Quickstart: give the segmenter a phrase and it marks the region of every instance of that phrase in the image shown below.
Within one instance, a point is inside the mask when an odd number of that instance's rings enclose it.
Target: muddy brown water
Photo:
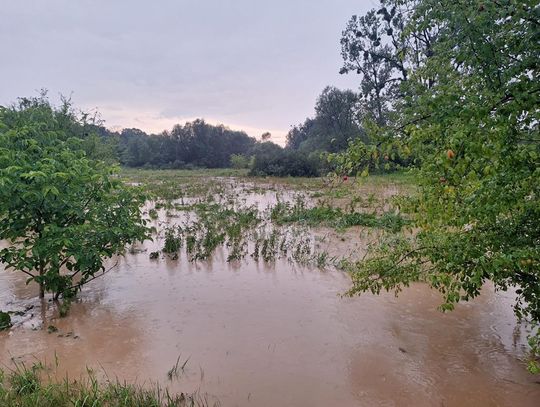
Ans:
[[[57,318],[53,305],[40,308],[35,287],[24,285],[24,276],[0,269],[0,309],[17,309],[32,306],[33,319],[17,321],[19,326],[0,334],[0,363],[5,367],[12,366],[11,358],[22,361],[44,360],[53,364],[58,359],[57,376],[80,377],[89,366],[101,377],[118,378],[145,384],[158,381],[172,391],[199,391],[215,397],[226,406],[540,406],[540,378],[528,374],[522,361],[526,349],[524,328],[517,325],[511,309],[513,293],[494,292],[489,284],[478,299],[458,306],[454,312],[443,314],[436,310],[440,296],[422,284],[415,284],[396,297],[390,293],[347,298],[339,296],[350,286],[349,277],[343,273],[302,268],[283,260],[270,264],[247,260],[227,264],[225,251],[219,250],[209,262],[190,263],[184,253],[175,261],[165,257],[150,261],[148,253],[162,246],[160,239],[145,244],[146,251],[119,258],[117,266],[106,275],[86,286],[66,318]],[[181,364],[189,358],[184,372],[170,382],[166,374],[180,357]],[[350,245],[356,232],[353,228],[338,245]],[[53,324],[59,332],[48,333],[46,327]],[[42,322],[45,329],[32,330]]]

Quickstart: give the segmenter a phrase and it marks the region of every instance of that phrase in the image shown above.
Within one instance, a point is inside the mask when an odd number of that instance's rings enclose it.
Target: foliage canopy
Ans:
[[[349,294],[386,289],[398,289],[414,280],[425,280],[444,294],[443,310],[451,310],[458,301],[477,296],[488,279],[499,289],[506,290],[513,287],[517,295],[515,311],[518,316],[537,325],[540,321],[540,116],[540,8],[537,1],[502,0],[487,2],[480,1],[384,0],[379,9],[369,13],[370,18],[389,14],[405,16],[393,53],[388,46],[389,55],[400,60],[405,70],[394,98],[384,103],[392,120],[375,120],[369,127],[371,136],[379,140],[378,148],[371,148],[359,142],[353,143],[341,159],[342,166],[353,168],[370,154],[385,154],[390,149],[415,152],[418,177],[421,183],[418,195],[402,205],[415,222],[418,233],[390,237],[374,246],[369,260],[351,265],[354,285]],[[399,45],[418,42],[420,33],[430,33],[429,52]],[[354,58],[356,48],[350,46],[346,51],[346,67]],[[352,41],[350,25],[344,33],[344,41]],[[538,352],[538,339],[532,332],[531,345]],[[378,28],[386,27],[390,21],[383,17]],[[533,363],[530,368],[536,372],[539,366]],[[398,14],[399,10],[408,10],[407,14]]]
[[[81,286],[105,271],[104,260],[122,252],[125,245],[148,238],[145,222],[141,217],[140,206],[144,201],[144,197],[132,188],[124,186],[114,175],[115,170],[103,162],[89,159],[82,148],[84,140],[72,136],[79,134],[74,130],[83,125],[76,116],[67,102],[59,109],[52,107],[43,95],[33,99],[21,99],[17,105],[0,109],[0,239],[7,241],[7,246],[0,250],[0,261],[10,268],[20,271],[28,275],[28,282],[34,281],[39,284],[41,298],[48,291],[52,292],[55,299],[74,295]]]

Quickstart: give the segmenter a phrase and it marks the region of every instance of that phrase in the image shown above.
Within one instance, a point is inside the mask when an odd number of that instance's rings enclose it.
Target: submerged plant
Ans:
[[[227,262],[240,261],[249,255],[256,261],[273,262],[283,258],[304,265],[312,265],[323,269],[334,262],[327,252],[318,252],[314,237],[308,227],[317,226],[325,226],[340,229],[356,226],[380,228],[394,232],[402,228],[406,223],[398,213],[389,211],[382,213],[375,208],[370,212],[354,212],[357,206],[364,208],[373,200],[370,195],[353,193],[350,203],[337,206],[330,196],[328,191],[322,191],[320,200],[314,205],[305,192],[295,192],[291,194],[274,186],[265,188],[226,180],[211,180],[208,184],[192,181],[182,184],[183,194],[180,202],[172,200],[160,200],[154,207],[166,207],[169,215],[182,218],[181,226],[167,226],[164,231],[165,241],[163,251],[176,259],[183,244],[189,261],[207,260],[212,257],[219,248],[224,248]],[[275,190],[276,203],[261,211],[254,205],[249,205],[251,200],[248,194],[264,194],[269,190]],[[295,188],[306,188],[306,185],[294,183]],[[344,189],[341,199],[347,196]],[[157,258],[157,254],[151,254],[151,258]],[[168,184],[174,185],[171,179]]]
[[[165,231],[165,239],[164,246],[162,250],[164,253],[171,254],[178,252],[181,246],[181,239],[180,234],[178,228],[174,227],[168,227]]]
[[[11,318],[9,314],[9,313],[1,311],[0,312],[0,331],[7,329],[11,327]]]
[[[180,374],[185,372],[185,369],[191,357],[189,357],[181,364],[180,365],[181,355],[179,355],[174,366],[167,372],[167,376],[170,381],[174,378],[178,378]]]

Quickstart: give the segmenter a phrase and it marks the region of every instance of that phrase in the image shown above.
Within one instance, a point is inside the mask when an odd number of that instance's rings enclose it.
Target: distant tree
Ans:
[[[381,0],[378,8],[370,10],[363,16],[352,16],[342,34],[341,45],[344,64],[339,73],[354,72],[362,76],[360,88],[362,115],[381,125],[387,124],[396,102],[402,100],[401,84],[409,79],[411,72],[421,66],[425,60],[433,55],[433,48],[438,36],[440,25],[436,20],[426,21],[424,26],[413,27],[407,25],[421,0]],[[427,84],[432,85],[433,78],[429,75],[424,78]]]
[[[104,161],[109,164],[118,163],[118,136],[109,132],[109,134],[104,136],[99,135],[96,131],[90,129],[90,132],[86,133],[81,142],[81,148],[85,151],[87,158]]]
[[[364,133],[360,126],[359,107],[359,99],[357,94],[350,90],[341,90],[334,87],[326,87],[317,99],[315,107],[315,117],[306,119],[304,123],[293,127],[287,135],[287,148],[304,150],[305,152],[320,151],[338,152],[347,148],[348,141],[359,137],[363,137]]]
[[[261,176],[265,175],[282,177],[289,176],[298,176],[311,177],[319,175],[319,164],[320,160],[316,157],[310,157],[306,153],[283,148],[271,142],[263,142],[256,145],[252,150],[253,156],[250,169],[250,175]]]
[[[298,125],[292,126],[291,130],[287,133],[286,138],[286,146],[291,149],[298,150],[302,145],[313,133],[310,131],[312,126],[314,125],[314,119],[308,118],[302,123]]]
[[[256,155],[250,171],[250,175],[284,177],[288,176],[297,177],[315,177],[320,175],[318,158],[314,160],[304,153],[292,150],[282,150],[279,154],[272,156],[258,156]]]
[[[83,125],[76,117],[67,103],[57,109],[51,106],[45,97],[29,99],[22,99],[18,104],[5,108],[0,108],[0,239],[8,244],[0,252],[0,260],[9,269],[20,271],[28,276],[27,282],[34,281],[39,284],[41,299],[49,290],[55,299],[72,296],[86,283],[105,272],[104,260],[122,252],[127,244],[147,238],[147,230],[139,208],[145,199],[133,189],[123,185],[118,178],[113,177],[114,169],[99,161],[89,159],[82,149],[83,143],[74,130]]]
[[[230,157],[234,154],[247,154],[255,143],[255,139],[248,136],[245,132],[232,130],[222,125],[210,125],[200,118],[192,122],[188,122],[183,125],[175,125],[171,131],[166,131],[158,135],[149,135],[137,129],[124,129],[121,134],[119,147],[121,163],[131,167],[149,166],[159,168],[180,168],[190,166],[212,168],[221,168],[230,166]]]
[[[153,152],[148,142],[149,138],[145,133],[137,129],[124,129],[121,134],[121,143],[120,160],[122,164],[131,167],[139,167],[151,161],[153,156]]]
[[[270,141],[264,142],[259,142],[254,145],[249,152],[253,155],[260,156],[273,156],[278,154],[282,152],[283,148],[280,146]]]
[[[264,141],[269,141],[271,137],[271,133],[269,132],[264,132],[261,136],[261,140]]]
[[[359,137],[363,134],[360,125],[359,116],[358,95],[350,90],[341,90],[334,87],[326,87],[318,98],[315,107],[317,126],[321,137],[330,141],[325,151],[337,151],[345,149],[349,140],[355,138]]]
[[[249,168],[250,160],[248,156],[240,154],[232,154],[230,158],[231,166],[236,169],[244,169]]]

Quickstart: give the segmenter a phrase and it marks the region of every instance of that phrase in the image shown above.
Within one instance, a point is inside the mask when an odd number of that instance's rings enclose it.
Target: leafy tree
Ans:
[[[92,132],[85,135],[81,142],[81,148],[85,153],[86,157],[90,159],[103,161],[109,164],[113,164],[118,162],[117,152],[118,140],[115,136],[101,136],[92,131]]]
[[[360,126],[359,113],[358,95],[350,90],[341,90],[337,88],[328,86],[322,92],[317,99],[315,107],[315,117],[306,119],[304,123],[293,127],[287,135],[287,148],[298,149],[305,152],[322,151],[336,152],[344,150],[347,146],[349,140],[365,136]]]
[[[451,310],[457,302],[476,297],[489,279],[498,291],[514,288],[517,297],[514,309],[518,317],[533,324],[530,342],[534,354],[539,351],[538,324],[540,320],[540,155],[540,64],[540,9],[537,1],[500,0],[490,2],[478,1],[423,0],[415,2],[402,31],[403,36],[437,28],[437,41],[431,44],[431,55],[408,72],[399,89],[401,95],[394,103],[397,119],[393,125],[383,122],[371,128],[370,135],[382,139],[379,153],[389,146],[416,153],[420,186],[418,194],[402,204],[417,228],[415,234],[387,236],[374,247],[368,260],[350,265],[353,278],[352,294],[368,291],[398,290],[416,280],[424,280],[444,295],[443,310]],[[357,149],[343,156],[343,164],[352,166],[374,151]],[[530,370],[540,372],[540,366],[533,359]]]
[[[221,168],[230,166],[230,157],[234,154],[240,154],[247,155],[255,143],[255,139],[250,137],[245,132],[232,130],[222,125],[215,126],[207,123],[200,118],[192,122],[188,122],[183,125],[175,125],[171,131],[166,131],[158,135],[149,135],[137,129],[124,129],[120,136],[120,159],[122,164],[133,167],[147,166],[161,168],[181,168],[194,167]]]
[[[309,139],[311,134],[313,134],[310,129],[315,125],[315,120],[311,118],[307,118],[303,123],[292,127],[290,131],[286,134],[286,147],[292,149],[297,150],[303,145],[305,141]]]
[[[0,238],[9,244],[0,251],[0,260],[6,267],[25,273],[28,277],[27,282],[36,281],[39,285],[41,299],[49,290],[55,299],[72,296],[86,283],[104,273],[104,260],[122,252],[127,244],[147,239],[147,230],[139,208],[145,199],[133,189],[122,185],[121,181],[114,176],[114,169],[99,161],[90,160],[82,149],[83,141],[74,130],[83,126],[66,103],[56,110],[43,95],[39,98],[20,100],[18,105],[0,108]]]
[[[154,158],[155,153],[151,148],[148,135],[139,129],[123,129],[120,136],[121,144],[120,162],[125,165],[131,167],[139,167],[151,162]]]
[[[245,169],[249,168],[250,163],[250,159],[248,156],[240,154],[234,154],[230,156],[231,166],[236,169]]]
[[[262,176],[266,175],[279,177],[292,176],[312,177],[319,175],[319,165],[320,161],[317,156],[310,156],[305,153],[289,149],[284,149],[277,145],[271,142],[266,142],[257,144],[253,150],[253,159],[250,170],[250,175]]]
[[[361,75],[361,99],[362,115],[374,121],[379,125],[383,125],[390,121],[395,102],[403,96],[400,85],[409,79],[411,72],[422,66],[429,57],[433,55],[433,48],[438,38],[439,24],[438,20],[424,20],[423,25],[413,26],[408,24],[413,14],[419,12],[420,0],[381,0],[379,8],[370,10],[363,16],[352,16],[342,34],[341,45],[344,64],[339,73],[354,72]],[[427,77],[427,83],[431,86],[433,78]],[[430,11],[424,8],[424,12]]]
[[[264,143],[264,141],[269,141],[271,137],[271,133],[269,132],[265,132],[261,135],[261,139]]]

